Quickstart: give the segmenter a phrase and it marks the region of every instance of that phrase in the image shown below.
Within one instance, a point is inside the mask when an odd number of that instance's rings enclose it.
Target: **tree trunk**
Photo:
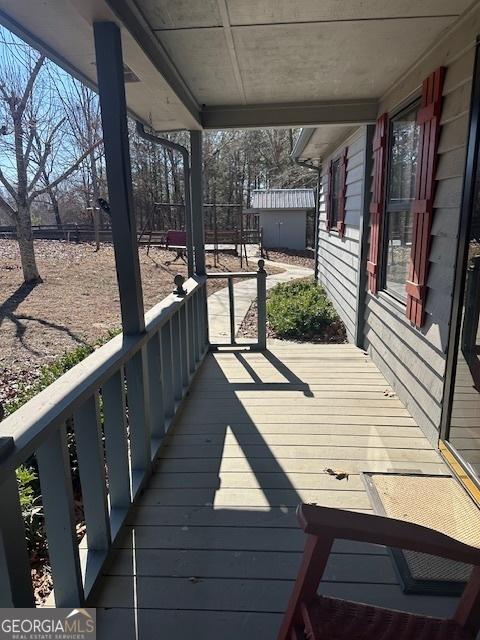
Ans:
[[[58,201],[55,195],[51,198],[56,224],[58,229],[61,230],[63,229],[63,225],[60,214],[59,205]]]
[[[22,206],[18,208],[16,218],[17,238],[19,246],[22,267],[24,279],[26,283],[42,282],[37,266],[35,257],[33,237],[30,214],[28,206]]]

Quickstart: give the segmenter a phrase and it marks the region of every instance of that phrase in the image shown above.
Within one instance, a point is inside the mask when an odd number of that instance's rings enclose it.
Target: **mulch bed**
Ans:
[[[265,258],[277,262],[281,262],[294,265],[296,266],[314,269],[314,251],[310,249],[299,251],[300,250],[283,249],[267,250]]]

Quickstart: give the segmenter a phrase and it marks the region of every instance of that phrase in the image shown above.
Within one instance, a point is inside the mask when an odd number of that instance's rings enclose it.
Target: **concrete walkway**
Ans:
[[[229,327],[229,305],[228,286],[208,297],[209,333],[211,343],[228,343],[230,338]],[[247,313],[253,300],[257,298],[257,287],[256,278],[234,283],[235,327],[237,332]],[[313,270],[308,268],[300,267],[289,264],[265,260],[265,268],[268,274],[269,265],[284,269],[283,273],[277,273],[267,276],[267,290],[281,282],[288,282],[292,280],[313,276]],[[257,268],[257,261],[255,260],[253,270]],[[243,339],[238,339],[241,345]],[[249,342],[250,340],[243,340]]]

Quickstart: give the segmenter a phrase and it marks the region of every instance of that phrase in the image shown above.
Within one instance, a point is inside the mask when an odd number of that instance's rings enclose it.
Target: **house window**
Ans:
[[[341,167],[340,158],[332,162],[332,172],[331,203],[331,215],[330,226],[336,230],[339,218],[340,199],[342,194],[341,177]]]
[[[384,244],[384,288],[391,294],[402,301],[406,300],[405,285],[408,275],[412,241],[412,226],[413,216],[411,212],[411,204],[415,197],[415,189],[419,134],[419,126],[417,122],[418,102],[401,112],[390,120],[388,165],[389,169],[385,213]]]

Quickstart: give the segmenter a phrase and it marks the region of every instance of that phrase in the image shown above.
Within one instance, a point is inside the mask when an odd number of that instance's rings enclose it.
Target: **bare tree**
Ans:
[[[87,87],[79,82],[71,79],[67,80],[60,74],[58,78],[59,93],[65,112],[72,138],[72,145],[77,148],[77,153],[82,155],[87,153],[86,160],[82,167],[84,171],[82,178],[85,194],[85,201],[86,209],[92,212],[92,219],[95,231],[96,251],[100,246],[101,211],[98,205],[98,201],[100,194],[99,165],[102,155],[96,147],[96,142],[102,138],[101,125],[101,116],[99,102],[97,94]]]
[[[6,197],[0,196],[0,206],[16,225],[24,282],[37,282],[41,281],[35,257],[31,219],[31,205],[38,196],[49,193],[76,171],[83,161],[101,141],[97,140],[78,157],[73,158],[68,145],[62,146],[66,120],[61,108],[45,57],[35,52],[29,47],[9,34],[6,30],[1,30],[5,40],[9,39],[8,46],[3,46],[0,62],[0,180],[6,192]],[[56,157],[55,171],[45,182],[47,163]]]

